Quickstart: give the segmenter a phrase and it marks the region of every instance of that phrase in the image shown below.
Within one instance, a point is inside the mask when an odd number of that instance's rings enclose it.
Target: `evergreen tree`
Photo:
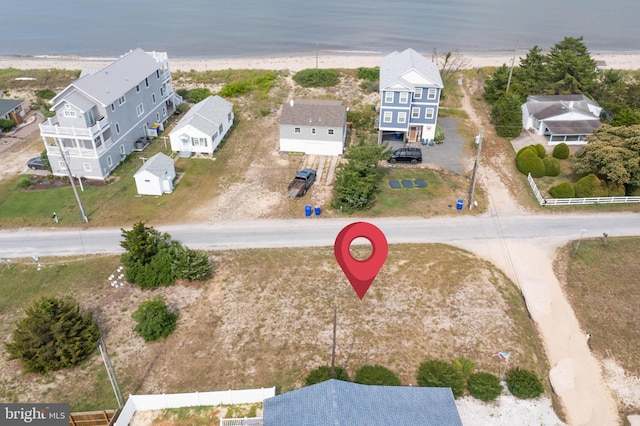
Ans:
[[[579,94],[581,93],[589,95],[594,89],[596,84],[596,66],[595,62],[591,57],[585,44],[582,37],[575,38],[566,36],[563,40],[555,44],[551,49],[547,57],[549,66],[548,68],[549,80],[553,89],[555,94]]]
[[[499,68],[498,68],[486,82],[485,85],[483,97],[488,103],[492,105],[506,93],[506,89],[509,73],[509,68],[504,64]]]
[[[145,226],[144,222],[136,222],[130,231],[121,229],[121,234],[124,239],[119,245],[127,251],[125,259],[128,262],[135,263],[148,264],[160,249],[169,245],[170,239],[168,234],[163,234],[151,227]]]
[[[522,101],[515,93],[507,93],[496,102],[492,110],[492,114],[498,136],[513,138],[519,136],[522,130],[522,114],[521,105]]]
[[[521,59],[520,66],[520,72],[518,72],[518,79],[520,82],[521,89],[516,92],[525,98],[530,95],[537,95],[546,94],[549,89],[548,85],[547,58],[537,45],[530,49],[525,57]]]
[[[79,304],[72,299],[62,299],[51,297],[45,297],[35,301],[30,307],[24,309],[27,316],[19,320],[17,326],[12,333],[11,341],[5,343],[5,347],[11,359],[20,359],[26,371],[42,373],[73,367],[85,359],[95,350],[100,332],[90,312],[81,312]]]

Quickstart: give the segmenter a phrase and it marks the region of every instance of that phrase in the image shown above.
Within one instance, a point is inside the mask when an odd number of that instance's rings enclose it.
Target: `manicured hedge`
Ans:
[[[518,367],[511,369],[507,372],[506,379],[509,391],[515,396],[522,399],[535,398],[542,394],[544,390],[543,384],[538,377],[535,372],[518,368]]]
[[[387,368],[379,365],[366,365],[359,368],[356,372],[354,378],[354,382],[362,384],[373,385],[400,386],[401,383],[396,374]]]
[[[454,365],[441,360],[431,359],[421,363],[417,372],[416,377],[419,386],[428,387],[450,387],[455,398],[462,396],[465,389],[465,380],[462,372]]]
[[[320,366],[309,373],[305,380],[305,385],[307,386],[326,381],[331,379],[331,368],[328,366]],[[343,368],[339,366],[334,366],[334,378],[338,380],[350,381],[349,375]]]
[[[518,169],[521,173],[525,174],[531,173],[532,177],[536,178],[540,178],[545,176],[545,166],[541,158],[538,157],[531,148],[521,150],[516,158],[516,165]]]
[[[548,157],[543,158],[543,163],[545,167],[545,175],[548,176],[552,176],[554,177],[559,175],[561,170],[560,163],[556,158]]]
[[[502,393],[503,388],[499,378],[492,374],[484,372],[479,372],[470,375],[467,381],[467,387],[471,395],[475,398],[486,402],[494,400]]]
[[[575,190],[575,194],[577,198],[592,197],[604,197],[608,196],[608,188],[606,182],[602,181],[596,176],[594,174],[590,174],[578,180],[574,186]]]
[[[571,198],[575,197],[575,192],[574,187],[571,183],[567,182],[563,182],[549,189],[549,194],[554,198]]]
[[[541,159],[545,158],[546,154],[546,150],[544,146],[541,144],[536,144],[533,146],[536,152],[537,156]]]
[[[567,144],[565,143],[560,143],[554,147],[552,154],[553,157],[559,159],[564,159],[568,158],[570,154],[570,150]]]

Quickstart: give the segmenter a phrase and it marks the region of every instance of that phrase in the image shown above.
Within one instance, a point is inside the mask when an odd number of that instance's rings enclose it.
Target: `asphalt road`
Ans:
[[[446,243],[453,244],[472,241],[493,240],[532,240],[542,238],[567,241],[579,239],[583,230],[582,238],[601,237],[604,231],[611,237],[640,235],[640,215],[633,213],[602,213],[604,214],[562,215],[492,216],[486,214],[475,216],[446,217],[427,219],[418,218],[366,219],[382,229],[389,243]],[[258,248],[330,246],[334,243],[335,237],[344,226],[359,219],[326,219],[313,217],[305,219],[247,221],[160,226],[155,227],[160,231],[167,232],[175,239],[192,248],[209,250]],[[0,258],[15,258],[36,256],[62,256],[82,254],[123,252],[118,243],[122,240],[120,228],[98,228],[94,229],[25,229],[0,231]]]

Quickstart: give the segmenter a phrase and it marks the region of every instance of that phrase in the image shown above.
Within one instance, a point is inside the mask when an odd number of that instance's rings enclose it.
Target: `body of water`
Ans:
[[[638,51],[640,38],[640,3],[636,0],[546,0],[528,1],[506,0],[230,0],[26,0],[5,2],[0,11],[0,56],[32,55],[116,57],[138,46],[146,50],[167,51],[173,58],[213,58],[308,54],[316,51],[373,53],[382,54],[411,47],[424,53],[457,49],[464,53],[503,53],[514,49],[516,43],[523,52],[536,45],[545,50],[567,36],[582,37],[590,51]]]

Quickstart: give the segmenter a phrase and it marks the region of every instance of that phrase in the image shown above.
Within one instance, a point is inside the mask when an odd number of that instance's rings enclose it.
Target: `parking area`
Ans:
[[[398,149],[407,146],[420,147],[423,154],[423,162],[426,166],[451,172],[459,175],[463,175],[471,169],[473,161],[467,152],[465,141],[457,132],[457,122],[455,118],[451,117],[443,117],[439,119],[439,123],[445,134],[445,139],[443,143],[430,145],[421,145],[416,143],[406,144],[401,140],[393,139],[384,139],[392,150]]]

